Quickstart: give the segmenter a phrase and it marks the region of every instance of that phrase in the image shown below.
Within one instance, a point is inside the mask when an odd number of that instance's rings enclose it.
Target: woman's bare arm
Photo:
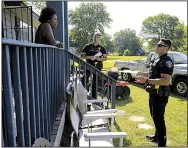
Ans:
[[[46,38],[46,39],[50,45],[58,46],[59,48],[59,44],[63,44],[61,43],[57,43],[55,40],[52,29],[50,25],[51,24],[46,23],[44,24],[43,25],[43,36],[47,37]]]

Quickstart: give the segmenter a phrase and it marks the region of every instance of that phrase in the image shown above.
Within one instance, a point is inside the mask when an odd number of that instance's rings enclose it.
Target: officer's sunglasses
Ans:
[[[157,47],[168,47],[166,46],[161,44],[157,44]]]
[[[96,38],[101,38],[101,36],[96,36]]]

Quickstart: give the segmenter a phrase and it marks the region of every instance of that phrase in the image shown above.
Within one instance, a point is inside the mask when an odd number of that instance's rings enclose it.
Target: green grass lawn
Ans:
[[[122,116],[118,116],[116,119],[115,130],[118,131],[122,131],[127,132],[128,136],[125,141],[124,146],[155,146],[155,145],[146,140],[145,137],[146,134],[152,134],[154,133],[154,129],[147,130],[145,129],[140,129],[136,126],[140,123],[150,124],[150,125],[154,126],[153,122],[150,116],[149,110],[148,99],[148,94],[145,90],[140,87],[136,86],[135,84],[133,85],[129,85],[131,92],[130,98],[125,101],[120,100],[116,101],[116,108],[120,110],[124,110],[126,115]],[[183,98],[182,98],[175,96],[169,96],[169,101],[166,107],[166,112],[165,117],[167,132],[167,137],[169,141],[168,146],[186,146],[187,144],[187,101]],[[127,119],[132,116],[143,116],[147,119],[143,122],[134,122]],[[118,146],[117,141],[116,139],[115,141],[115,145]]]
[[[125,131],[128,135],[128,136],[124,141],[124,146],[155,146],[157,145],[151,143],[145,139],[145,135],[148,134],[152,134],[154,133],[154,129],[147,130],[145,129],[140,129],[136,126],[140,123],[150,124],[150,125],[154,126],[153,122],[150,116],[149,110],[148,99],[148,93],[139,85],[134,84],[136,83],[132,83],[128,85],[130,86],[131,92],[130,98],[124,101],[122,100],[117,100],[116,103],[116,108],[120,110],[124,110],[126,115],[122,116],[118,116],[116,119],[115,130],[118,131]],[[166,107],[165,119],[166,123],[167,133],[167,138],[169,141],[168,146],[187,146],[187,100],[178,96],[173,96],[172,94],[169,98],[169,101]],[[104,62],[104,70],[109,67],[113,67],[114,65],[114,61],[117,60],[138,60],[146,58],[141,56],[137,57],[127,56],[109,56],[108,61]],[[134,122],[127,119],[132,116],[143,116],[147,119],[143,122]],[[118,139],[115,139],[115,146],[118,146]]]

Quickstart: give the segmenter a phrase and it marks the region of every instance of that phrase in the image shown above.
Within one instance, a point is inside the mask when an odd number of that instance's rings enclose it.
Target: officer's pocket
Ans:
[[[166,97],[170,95],[170,91],[169,87],[164,87],[164,91],[165,97]]]
[[[170,92],[169,87],[160,86],[158,90],[158,95],[161,97],[165,97],[169,96]]]

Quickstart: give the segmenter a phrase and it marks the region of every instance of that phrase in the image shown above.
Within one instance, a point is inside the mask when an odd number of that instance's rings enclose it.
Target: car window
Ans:
[[[168,54],[171,58],[175,65],[176,64],[187,64],[187,56],[185,54],[177,52],[178,53],[168,53]]]
[[[174,63],[177,64],[187,64],[187,56],[181,53],[175,53],[174,56]]]
[[[171,59],[174,63],[174,54],[172,53],[168,53],[168,55]]]

